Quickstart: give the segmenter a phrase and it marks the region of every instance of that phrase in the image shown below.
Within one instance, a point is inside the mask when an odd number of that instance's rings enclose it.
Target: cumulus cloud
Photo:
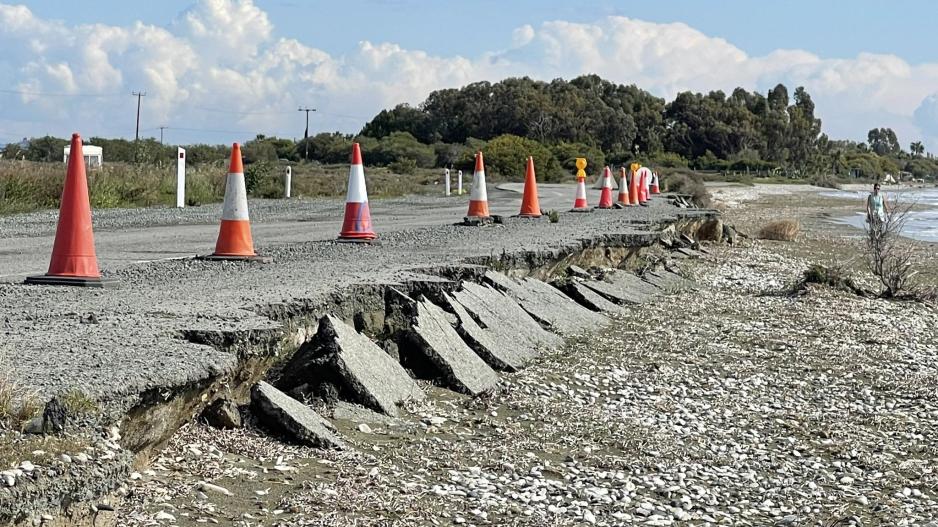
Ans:
[[[752,56],[725,40],[709,36],[683,23],[660,24],[611,15],[590,23],[548,21],[536,27],[527,24],[504,36],[508,49],[483,53],[476,57],[441,56],[387,42],[361,42],[354,52],[334,57],[308,42],[279,38],[266,13],[250,0],[200,0],[165,28],[139,23],[123,27],[100,25],[74,25],[38,18],[26,6],[0,5],[0,78],[13,80],[11,88],[23,92],[15,98],[0,94],[6,120],[0,120],[0,136],[48,133],[63,135],[73,128],[87,130],[86,135],[131,135],[133,104],[129,91],[147,89],[142,120],[151,127],[159,125],[297,135],[296,106],[312,104],[319,107],[317,128],[355,132],[378,110],[403,102],[418,103],[432,90],[482,80],[496,81],[509,76],[527,75],[545,80],[594,73],[620,83],[633,83],[662,97],[672,97],[679,91],[731,90],[737,86],[764,91],[781,81],[791,88],[803,84],[813,96],[826,129],[832,136],[862,139],[870,127],[893,126],[904,143],[923,138],[933,149],[938,147],[938,64],[913,65],[894,55],[862,53],[851,59],[827,59],[799,49],[777,50],[763,56]],[[105,95],[109,97],[51,97],[45,94]]]

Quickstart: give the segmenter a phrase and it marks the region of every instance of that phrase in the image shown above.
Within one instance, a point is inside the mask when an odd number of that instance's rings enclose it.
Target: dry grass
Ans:
[[[34,393],[18,385],[7,377],[4,373],[9,371],[0,357],[0,373],[0,388],[0,429],[13,429],[20,430],[27,422],[41,411],[42,405]]]
[[[781,241],[794,241],[800,232],[801,228],[799,220],[786,219],[772,222],[766,225],[760,230],[759,235],[761,239]]]
[[[170,206],[175,205],[176,177],[176,166],[137,165],[121,163],[106,163],[104,168],[87,171],[90,201],[93,208],[114,208]],[[51,163],[8,161],[0,160],[0,214],[11,214],[58,208],[66,169],[64,163]],[[440,181],[440,171],[435,169],[416,169],[414,174],[398,174],[385,167],[366,167],[365,171],[369,194],[371,198],[392,197],[425,192],[436,192],[439,187],[433,186]],[[348,178],[348,165],[326,165],[305,163],[293,165],[293,197],[344,197]],[[220,162],[188,166],[186,177],[186,201],[190,206],[218,202],[224,199],[226,163]],[[286,166],[275,163],[246,165],[246,174],[251,171],[258,173],[255,185],[248,190],[252,197],[279,198],[283,196],[283,176]]]

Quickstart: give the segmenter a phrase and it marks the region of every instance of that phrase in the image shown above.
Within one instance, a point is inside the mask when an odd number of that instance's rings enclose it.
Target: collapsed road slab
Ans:
[[[593,311],[608,314],[622,313],[627,310],[622,306],[614,303],[598,293],[586,286],[586,281],[573,279],[559,282],[555,282],[555,286],[579,304]]]
[[[696,289],[696,285],[691,281],[675,273],[665,269],[648,272],[642,275],[642,279],[663,291],[669,293]]]
[[[547,331],[522,308],[517,302],[493,288],[470,282],[464,282],[461,290],[453,293],[453,298],[458,302],[485,327],[491,330],[506,333],[513,339],[523,340],[536,349],[547,349],[562,346],[562,337]]]
[[[538,356],[538,350],[528,342],[513,338],[512,333],[496,328],[482,327],[461,304],[444,292],[442,298],[443,306],[457,316],[456,327],[460,335],[481,358],[494,369],[513,372],[522,369]]]
[[[498,375],[481,357],[477,355],[461,337],[450,321],[451,315],[426,299],[414,300],[396,290],[392,290],[389,305],[391,309],[398,312],[404,325],[409,326],[397,332],[397,341],[402,360],[411,360],[428,365],[434,377],[447,387],[464,394],[475,395],[496,388],[499,381]]]
[[[281,431],[301,443],[324,449],[342,449],[346,448],[344,443],[335,432],[331,424],[309,407],[292,398],[265,382],[260,382],[252,388],[251,396],[254,413],[264,425],[273,430]]]
[[[283,369],[283,374],[277,383],[279,387],[288,390],[304,384],[315,385],[321,383],[329,383],[337,386],[340,395],[378,411],[394,416],[398,416],[398,405],[408,400],[420,400],[426,395],[400,364],[372,341],[333,315],[326,315],[320,319],[317,333],[310,342],[303,346]]]
[[[501,273],[490,271],[483,278],[515,300],[527,312],[536,320],[550,329],[564,335],[574,335],[590,329],[602,326],[610,322],[608,318],[579,304],[555,288],[539,280],[528,278],[517,281]]]
[[[622,281],[611,282],[603,280],[591,280],[582,282],[586,288],[590,289],[605,298],[617,304],[624,305],[629,305],[642,304],[651,301],[652,296],[641,290],[631,287]]]
[[[627,271],[617,270],[606,274],[603,278],[603,281],[625,288],[630,291],[651,297],[660,293],[660,290],[655,286],[645,281],[639,276]]]

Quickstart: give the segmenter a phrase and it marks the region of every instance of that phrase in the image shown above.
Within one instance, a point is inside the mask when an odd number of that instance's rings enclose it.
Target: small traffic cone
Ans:
[[[239,143],[233,143],[228,174],[226,180],[224,204],[219,233],[214,253],[202,258],[208,260],[269,261],[269,258],[257,255],[254,249],[248,210],[247,198],[241,150]]]
[[[522,200],[521,208],[519,216],[525,218],[537,218],[541,217],[541,213],[539,203],[536,178],[533,157],[528,157],[527,162],[524,190]]]
[[[625,167],[623,166],[620,170],[620,177],[618,199],[618,203],[625,206],[629,206],[632,204],[629,195],[628,175]]]
[[[639,194],[639,185],[640,177],[638,173],[637,165],[633,164],[630,172],[629,185],[629,193],[631,204],[636,205],[640,205]]]
[[[647,205],[649,198],[648,192],[650,175],[650,170],[645,167],[641,167],[638,171],[639,180],[638,191],[639,205]]]
[[[488,206],[483,155],[481,151],[475,155],[475,167],[471,190],[469,208],[467,217],[472,218],[490,218]]]
[[[603,183],[599,203],[597,208],[602,209],[610,209],[613,207],[612,190],[612,175],[610,167],[606,166],[603,173]]]
[[[650,190],[651,194],[660,194],[659,181],[657,172],[653,172],[652,175],[651,186]]]
[[[66,285],[92,287],[101,287],[112,281],[101,278],[96,256],[89,196],[81,138],[77,132],[72,135],[66,176],[62,192],[59,218],[48,272],[44,275],[30,276],[25,279],[25,284]]]
[[[353,143],[352,156],[348,184],[347,198],[343,226],[338,239],[344,242],[370,242],[378,237],[373,231],[370,214],[362,160],[359,143]]]
[[[585,177],[583,178],[578,178],[576,196],[572,212],[590,212],[591,210],[587,201],[586,194]]]

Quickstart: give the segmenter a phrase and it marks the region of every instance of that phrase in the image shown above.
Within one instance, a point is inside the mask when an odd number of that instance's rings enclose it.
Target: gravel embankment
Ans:
[[[762,294],[794,280],[806,262],[777,252],[775,246],[759,242],[744,248],[718,248],[711,260],[687,265],[702,290],[668,296],[636,309],[599,335],[579,338],[521,373],[503,376],[507,387],[499,395],[471,400],[433,389],[431,398],[400,421],[339,421],[340,430],[358,450],[340,454],[283,446],[253,429],[220,433],[196,424],[180,432],[148,473],[130,483],[130,499],[122,513],[127,525],[199,525],[206,522],[239,525],[791,525],[930,525],[938,517],[935,466],[938,461],[938,341],[936,308],[905,302],[885,302],[817,288],[798,298]],[[210,480],[232,494],[228,496],[198,482]]]

